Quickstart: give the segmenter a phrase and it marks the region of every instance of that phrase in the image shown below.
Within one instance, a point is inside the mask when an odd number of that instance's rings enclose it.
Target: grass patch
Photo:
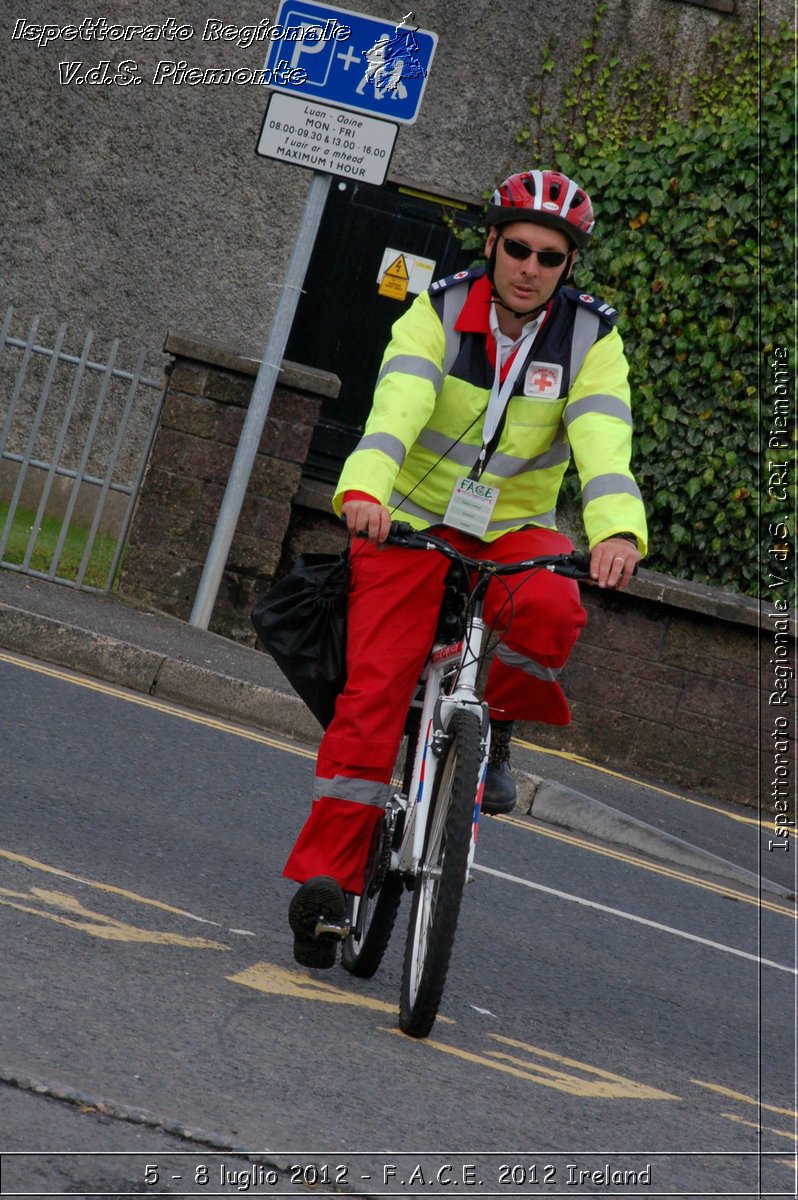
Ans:
[[[83,585],[106,589],[116,547],[116,539],[98,533],[95,537],[90,558],[83,580]],[[68,529],[56,571],[56,579],[76,581],[87,545],[89,530],[73,524]],[[36,515],[33,511],[17,507],[15,512],[9,538],[2,559],[3,564],[21,565],[24,561]],[[62,519],[44,516],[29,563],[30,570],[49,574],[61,529]],[[9,511],[9,504],[0,502],[0,536],[4,533]]]

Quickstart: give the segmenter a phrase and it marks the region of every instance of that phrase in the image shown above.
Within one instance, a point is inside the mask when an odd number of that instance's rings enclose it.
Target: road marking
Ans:
[[[596,845],[576,835],[549,828],[510,816],[501,816],[494,818],[503,823],[509,823],[528,832],[587,849],[604,856],[674,879],[747,903],[756,907],[790,917],[794,920],[798,919],[798,909],[785,907],[768,899],[737,890],[730,884],[720,883],[700,878],[679,869],[675,868],[604,846]]]
[[[362,1008],[392,1015],[398,1015],[398,1006],[377,999],[348,991],[296,969],[288,969],[262,961],[231,976],[227,976],[228,981],[257,990],[266,994]],[[438,1021],[447,1024],[455,1024],[454,1020],[438,1015]]]
[[[741,1117],[735,1114],[725,1113],[720,1113],[721,1116],[734,1122],[759,1131],[764,1132],[771,1133],[791,1141],[798,1142],[798,1135],[794,1132],[775,1129],[771,1127],[761,1125],[755,1122],[748,1121]]]
[[[680,793],[661,787],[597,764],[582,756],[569,752],[552,749],[514,737],[518,745],[530,750],[566,760],[629,783],[710,811],[734,821],[762,828],[768,828],[765,822],[758,819],[727,811],[704,801],[695,800]]]
[[[154,907],[177,916],[205,924],[218,926],[217,922],[206,920],[187,911],[118,887],[76,875],[20,854],[0,848],[0,857],[32,869],[56,876],[148,906]]]
[[[713,941],[639,916],[521,878],[483,865],[475,864],[472,869],[492,876],[552,895],[559,898],[612,915],[707,946],[765,966],[798,976],[798,970]]]
[[[485,1055],[476,1054],[432,1039],[407,1039],[415,1044],[448,1054],[467,1062],[519,1078],[572,1095],[596,1099],[613,1099],[658,1100],[679,1101],[680,1097],[576,1060],[566,1058],[549,1051],[497,1035],[490,1035],[493,1040],[522,1050],[529,1057],[521,1058],[500,1051],[490,1051]],[[405,1037],[399,1029],[383,1027],[383,1031]],[[535,1056],[549,1060],[545,1063],[534,1062]],[[560,1065],[554,1068],[547,1064],[552,1061]]]
[[[147,930],[118,920],[108,915],[96,912],[83,906],[79,900],[65,893],[33,887],[27,894],[0,887],[0,905],[5,906],[61,924],[96,937],[114,941],[164,945],[206,950],[228,950],[229,946],[203,938],[194,938],[164,931]]]
[[[721,1086],[696,1079],[691,1079],[692,1083],[703,1088],[716,1092],[730,1099],[736,1100],[779,1115],[784,1115],[798,1120],[798,1112],[788,1109],[766,1104],[756,1098]]]
[[[199,724],[277,748],[286,750],[299,756],[316,760],[316,752],[268,736],[240,725],[211,718],[184,708],[90,679],[77,673],[52,667],[23,657],[0,651],[0,662],[32,671],[104,694],[118,698]],[[728,812],[709,803],[696,800],[674,791],[657,786],[602,766],[574,753],[556,750],[514,737],[517,744],[527,749],[552,757],[557,757],[671,798],[677,799],[726,817],[731,820],[763,828],[770,828],[764,821]]]
[[[224,720],[218,719],[166,702],[93,680],[75,673],[62,670],[0,652],[0,661],[62,681],[74,684],[88,690],[119,699],[200,725],[262,744],[288,751],[298,756],[315,760],[316,752],[301,747]]]
[[[0,661],[131,703],[176,717],[183,720],[274,748],[304,758],[315,760],[317,752],[233,723],[214,719],[187,709],[109,685],[100,683],[79,675],[5,653],[0,651]],[[798,914],[764,899],[760,900],[726,887],[628,855],[624,855],[575,836],[533,826],[528,822],[509,817],[498,817],[499,821],[512,823],[519,828],[564,841],[594,853],[624,861],[645,870],[670,876],[706,890],[714,891],[795,918]],[[608,774],[614,772],[564,752],[549,750],[531,743],[518,742],[531,749],[580,762],[584,765]],[[690,799],[649,784],[640,783],[645,787],[682,799]],[[640,782],[625,776],[618,776],[633,783]],[[750,823],[749,818],[733,817]]]
[[[396,1006],[371,997],[361,996],[344,990],[300,971],[284,968],[262,961],[232,976],[227,976],[228,981],[271,995],[370,1009],[384,1013],[397,1014]]]

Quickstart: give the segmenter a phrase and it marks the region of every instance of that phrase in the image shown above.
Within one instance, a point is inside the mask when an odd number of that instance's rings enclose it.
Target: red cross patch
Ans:
[[[528,397],[535,397],[554,400],[559,399],[562,376],[562,366],[558,364],[534,362],[530,365],[527,371],[524,384],[523,394]]]

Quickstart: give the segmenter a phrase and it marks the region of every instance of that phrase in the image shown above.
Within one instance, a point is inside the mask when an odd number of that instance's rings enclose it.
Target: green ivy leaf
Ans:
[[[760,559],[757,530],[761,436],[758,419],[760,346],[778,344],[792,324],[792,213],[796,199],[790,148],[795,128],[791,29],[770,30],[760,45],[755,26],[717,35],[704,62],[682,80],[669,78],[659,67],[623,67],[621,55],[604,46],[599,4],[574,77],[565,81],[565,104],[547,105],[541,95],[534,147],[550,142],[559,168],[579,181],[594,198],[598,227],[592,248],[580,256],[578,285],[615,305],[629,365],[635,430],[635,471],[647,501],[653,551],[648,563],[653,569],[756,594]],[[768,164],[768,186],[761,194],[761,229],[757,203],[759,162]],[[554,69],[554,55],[545,47],[540,79]],[[628,224],[645,211],[649,219],[634,232]],[[682,117],[662,120],[662,113],[679,109]],[[679,105],[669,101],[681,86]],[[761,379],[769,378],[763,358]]]

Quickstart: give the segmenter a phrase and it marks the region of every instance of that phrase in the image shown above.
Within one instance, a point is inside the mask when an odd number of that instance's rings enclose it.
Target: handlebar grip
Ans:
[[[417,539],[419,536],[419,531],[415,530],[409,523],[400,521],[392,521],[385,545],[406,545],[409,537]],[[356,532],[354,536],[363,540],[368,539],[368,533],[365,529]],[[345,524],[345,517],[340,518]]]
[[[418,549],[422,547],[422,534],[407,522],[394,520],[391,524],[385,544],[394,546]]]
[[[561,576],[578,580],[590,579],[590,553],[586,551],[573,551],[565,559],[558,561],[552,565],[553,572]]]
[[[590,580],[590,564],[591,556],[589,551],[573,551],[565,560],[557,563],[552,568],[555,573],[562,576],[579,580]],[[638,565],[636,562],[632,574],[638,574]]]

